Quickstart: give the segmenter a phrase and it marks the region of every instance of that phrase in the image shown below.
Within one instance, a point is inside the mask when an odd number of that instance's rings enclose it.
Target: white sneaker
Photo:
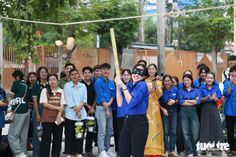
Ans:
[[[109,157],[106,152],[105,150],[103,151],[99,154],[99,157]]]
[[[226,151],[222,151],[221,154],[222,157],[228,157],[227,152]]]
[[[107,151],[107,155],[110,157],[116,157],[117,156],[116,152],[115,152],[110,149]]]
[[[212,156],[212,151],[207,151],[207,156]]]

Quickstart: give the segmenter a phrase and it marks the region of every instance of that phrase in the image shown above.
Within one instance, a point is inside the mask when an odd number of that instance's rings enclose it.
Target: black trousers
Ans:
[[[0,128],[0,143],[2,140],[2,128]]]
[[[86,138],[85,149],[86,154],[87,153],[92,152],[93,146],[93,142],[95,142],[97,137],[97,134],[93,132],[87,132]]]
[[[118,141],[117,139],[118,144],[117,142],[118,150],[117,152],[119,152],[119,141],[120,135],[124,122],[124,117],[120,118],[117,118],[117,126],[116,124],[117,130],[117,137]]]
[[[82,154],[83,152],[83,138],[79,139],[76,139],[75,134],[75,125],[76,121],[70,120],[66,118],[65,119],[65,154],[69,154],[71,155],[78,154]]]
[[[230,146],[230,150],[232,151],[236,151],[236,141],[234,135],[235,126],[236,122],[236,116],[226,116],[226,122],[227,134],[228,142]]]
[[[33,136],[33,128],[32,115],[32,110],[31,108],[30,114],[30,118],[29,127],[28,134],[28,138],[32,138]]]
[[[63,127],[64,126],[60,125],[59,126],[52,122],[44,122],[46,123],[42,123],[43,131],[42,140],[40,146],[40,157],[49,157],[50,155],[50,150],[51,138],[53,134],[52,144],[52,148],[51,155],[53,157],[60,157],[61,149],[62,135]]]
[[[124,123],[120,136],[119,145],[119,156],[122,157],[129,157],[131,153],[133,157],[144,157],[144,151],[148,134],[149,127],[148,120],[146,116],[147,115],[138,115],[134,116],[130,116],[126,117],[125,116]]]
[[[111,111],[114,113],[112,113],[113,117],[113,126],[114,136],[115,150],[117,152],[119,152],[119,143],[118,130],[117,123],[116,110]]]

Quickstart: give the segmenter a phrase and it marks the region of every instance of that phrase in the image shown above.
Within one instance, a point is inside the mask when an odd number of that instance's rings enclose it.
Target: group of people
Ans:
[[[29,73],[26,79],[20,70],[14,71],[12,75],[15,80],[11,88],[12,96],[10,102],[6,102],[6,94],[3,88],[0,88],[0,128],[4,128],[4,116],[3,112],[9,108],[16,113],[10,125],[8,133],[8,141],[11,149],[16,157],[27,157],[27,140],[30,121],[33,126],[33,157],[60,157],[61,151],[61,146],[64,128],[65,143],[64,154],[69,157],[75,155],[79,157],[83,155],[83,143],[85,140],[85,155],[92,156],[94,142],[98,147],[99,153],[99,157],[114,157],[118,155],[121,157],[143,157],[172,156],[185,155],[189,157],[196,156],[200,153],[196,148],[197,142],[204,143],[215,142],[225,143],[222,125],[218,108],[219,101],[224,97],[225,101],[224,106],[224,113],[226,118],[227,138],[230,151],[221,150],[221,155],[226,156],[236,152],[236,142],[234,134],[236,119],[236,56],[230,56],[228,62],[230,67],[223,72],[224,86],[222,92],[219,86],[214,73],[210,72],[209,67],[203,64],[198,66],[198,78],[194,80],[191,70],[188,70],[183,73],[182,82],[179,82],[178,78],[167,74],[163,76],[159,75],[156,64],[146,65],[146,61],[141,60],[134,66],[132,70],[126,69],[121,69],[121,73],[110,80],[110,71],[111,67],[108,63],[104,63],[93,68],[87,66],[82,69],[82,76],[74,65],[70,63],[66,64],[60,78],[55,74],[49,74],[47,68],[43,67],[38,68],[37,73],[33,72]],[[91,132],[87,129],[88,117],[94,117],[96,129]],[[115,152],[111,148],[111,136],[114,136],[115,146]],[[208,149],[204,152],[211,157],[213,149]],[[39,129],[42,125],[42,137],[39,133]],[[81,137],[76,136],[80,133],[82,133]]]

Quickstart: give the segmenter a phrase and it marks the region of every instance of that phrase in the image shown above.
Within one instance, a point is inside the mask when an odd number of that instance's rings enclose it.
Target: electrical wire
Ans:
[[[166,16],[179,15],[189,13],[205,11],[221,9],[233,7],[236,7],[234,4],[228,4],[230,5],[226,5],[213,7],[202,8],[189,10],[177,11],[166,13],[159,13],[143,15],[133,16],[124,17],[114,18],[105,19],[91,20],[75,22],[60,23],[50,22],[38,21],[30,20],[15,18],[8,17],[4,17],[0,15],[0,19],[7,20],[15,21],[29,23],[41,24],[46,25],[53,25],[62,26],[75,25],[86,24],[97,23],[113,21],[127,20],[132,19],[136,19],[148,17],[157,16]]]

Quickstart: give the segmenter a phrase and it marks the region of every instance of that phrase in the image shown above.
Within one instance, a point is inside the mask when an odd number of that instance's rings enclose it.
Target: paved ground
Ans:
[[[93,150],[94,156],[98,156],[98,147],[94,147]],[[211,155],[213,155],[213,157],[220,157],[221,155],[221,153],[219,152],[215,152]],[[8,125],[7,125],[5,129],[3,131],[3,135],[6,135],[7,133],[7,129],[6,128],[8,128]],[[64,152],[64,140],[62,143],[62,152]],[[32,151],[29,151],[29,153],[30,157],[32,156]],[[66,156],[62,153],[61,152],[61,157],[65,157]],[[111,142],[113,145],[114,141],[113,138],[112,138]],[[114,147],[112,147],[113,152],[114,151]],[[201,155],[199,156],[203,156],[203,157],[207,155]],[[236,157],[236,155],[232,156],[235,157]],[[0,155],[1,157],[1,153]]]

